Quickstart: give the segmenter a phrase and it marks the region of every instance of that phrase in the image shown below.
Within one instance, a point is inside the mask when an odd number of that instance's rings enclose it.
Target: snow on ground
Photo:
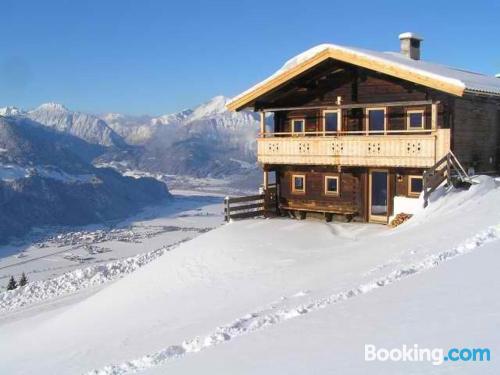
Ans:
[[[135,365],[142,365],[147,368],[146,374],[196,374],[203,373],[224,374],[285,374],[289,375],[318,374],[456,374],[498,374],[500,367],[496,358],[500,348],[497,328],[500,324],[500,301],[497,297],[500,286],[497,269],[500,262],[499,244],[494,242],[485,244],[481,250],[446,263],[426,272],[365,294],[340,299],[333,308],[325,308],[310,314],[289,315],[288,321],[237,339],[226,345],[222,345],[158,366],[153,367],[143,359]],[[472,362],[452,363],[436,366],[427,362],[364,362],[364,348],[365,344],[374,345],[378,348],[399,348],[416,344],[421,348],[486,347],[491,350],[494,362]]]
[[[282,219],[236,221],[185,242],[134,272],[96,292],[26,317],[0,322],[0,352],[5,373],[83,373],[118,374],[144,370],[151,373],[283,373],[314,372],[365,373],[371,369],[374,373],[429,372],[449,372],[461,368],[414,363],[389,367],[363,361],[365,343],[395,346],[402,342],[436,346],[447,344],[490,346],[493,351],[499,346],[494,331],[500,321],[496,301],[491,301],[498,285],[493,273],[500,243],[500,190],[493,179],[484,177],[468,191],[437,192],[428,208],[417,213],[410,221],[395,229],[371,224],[344,224]],[[480,368],[499,370],[498,363],[490,362]]]
[[[79,291],[83,289],[100,285],[121,277],[148,263],[179,244],[222,224],[222,197],[186,191],[174,191],[174,198],[161,206],[149,207],[137,216],[109,226],[89,226],[73,231],[51,231],[33,244],[2,247],[0,254],[11,254],[0,259],[0,279],[4,290],[9,277],[13,274],[18,280],[21,273],[25,272],[31,282],[25,287],[10,291],[0,291],[0,312],[16,311],[20,308],[35,303],[44,302]],[[7,318],[0,315],[0,320]]]

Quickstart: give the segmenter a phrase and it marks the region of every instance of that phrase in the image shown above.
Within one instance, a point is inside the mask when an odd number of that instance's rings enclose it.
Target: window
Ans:
[[[304,133],[305,131],[305,120],[303,119],[293,119],[292,122],[292,133]]]
[[[425,127],[425,111],[423,110],[408,110],[407,113],[407,129],[424,129]]]
[[[370,133],[372,132],[375,134],[381,134],[385,132],[386,128],[386,108],[367,108],[367,119],[368,123],[367,128]]]
[[[339,177],[337,176],[325,176],[325,194],[328,195],[335,195],[335,196],[339,195]]]
[[[293,175],[292,178],[292,192],[295,193],[305,193],[305,175]]]
[[[323,111],[323,126],[324,132],[337,132],[341,130],[341,120],[340,111],[338,110],[331,110],[327,111]]]
[[[418,197],[422,191],[423,189],[423,180],[422,176],[409,176],[409,180],[408,193],[409,196]]]

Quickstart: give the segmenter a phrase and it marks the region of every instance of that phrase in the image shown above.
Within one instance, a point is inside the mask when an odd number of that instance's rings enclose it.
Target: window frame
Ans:
[[[336,113],[337,115],[337,131],[334,133],[338,133],[342,131],[342,113],[341,109],[335,109],[333,110],[323,110],[322,115],[322,124],[323,134],[324,136],[327,132],[326,127],[326,115],[329,113]]]
[[[295,118],[291,119],[291,131],[292,135],[301,134],[299,135],[304,135],[306,131],[306,119],[304,118]],[[297,132],[296,133],[294,123],[297,121],[302,121],[303,123],[302,131],[301,132]]]
[[[366,135],[386,135],[387,133],[388,122],[387,119],[387,107],[367,107],[365,110],[365,115],[366,119],[365,123],[366,131]],[[379,131],[375,131],[378,133],[371,133],[370,126],[370,119],[369,115],[371,111],[383,111],[384,115],[384,126],[383,133],[379,133]]]
[[[423,190],[423,176],[419,175],[408,175],[408,196],[411,197],[419,197]],[[422,180],[422,191],[418,192],[416,192],[412,191],[412,179],[418,179]]]
[[[305,194],[306,192],[306,175],[304,174],[292,174],[291,183],[291,190],[293,194]],[[303,189],[301,190],[296,189],[295,186],[295,179],[297,178],[302,178],[303,180]]]
[[[426,122],[425,109],[407,109],[406,114],[406,126],[407,130],[418,130],[425,129]],[[422,118],[422,122],[421,126],[417,127],[414,127],[410,126],[410,114],[415,114],[417,113],[421,114]]]
[[[340,196],[340,176],[338,175],[325,175],[324,178],[324,194],[328,196]],[[328,188],[328,180],[330,179],[335,179],[337,182],[337,188],[335,192],[329,191]]]

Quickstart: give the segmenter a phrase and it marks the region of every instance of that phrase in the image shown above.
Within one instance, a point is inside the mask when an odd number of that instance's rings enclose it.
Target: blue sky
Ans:
[[[399,50],[398,33],[412,30],[424,36],[422,58],[490,74],[500,73],[500,1],[366,1],[283,1],[235,0],[231,1],[89,0],[1,0],[2,28],[0,36],[0,106],[11,105],[30,108],[48,101],[60,102],[71,108],[95,113],[112,111],[133,114],[164,114],[193,106],[218,94],[235,95],[278,69],[286,59],[314,45],[326,42],[383,50]]]

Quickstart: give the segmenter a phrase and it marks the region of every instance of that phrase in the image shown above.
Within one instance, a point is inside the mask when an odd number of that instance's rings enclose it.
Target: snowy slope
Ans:
[[[162,366],[148,368],[145,374],[166,374],[228,373],[241,375],[260,374],[285,374],[289,375],[318,374],[449,374],[498,374],[500,365],[496,362],[462,362],[437,366],[427,362],[363,362],[364,346],[368,344],[381,348],[399,348],[416,344],[421,348],[486,347],[493,353],[499,353],[500,345],[496,328],[500,323],[500,301],[497,297],[500,281],[497,270],[500,259],[499,242],[487,244],[480,250],[394,284],[337,304],[334,308],[326,308],[248,335],[243,336],[227,345],[219,345],[213,348]]]
[[[406,336],[417,339],[425,336],[411,336],[429,327],[428,315],[415,313],[406,302],[408,292],[418,293],[422,303],[431,303],[440,293],[448,295],[436,316],[443,317],[447,306],[455,314],[446,325],[433,324],[432,328],[437,335],[460,329],[465,338],[473,338],[477,326],[462,326],[462,319],[483,319],[482,331],[497,326],[500,320],[488,298],[492,291],[484,285],[492,279],[478,277],[478,304],[472,316],[451,299],[458,297],[454,283],[464,268],[452,270],[449,283],[432,295],[411,281],[420,277],[424,286],[434,284],[434,280],[448,280],[446,274],[439,274],[442,267],[459,260],[464,264],[469,258],[479,266],[468,269],[472,278],[489,261],[497,259],[487,255],[477,259],[476,254],[496,248],[500,245],[500,190],[493,179],[484,177],[468,191],[438,191],[428,209],[421,211],[409,222],[393,230],[386,227],[366,224],[342,224],[282,219],[238,221],[197,237],[79,303],[62,306],[59,310],[39,314],[31,318],[3,324],[0,330],[0,352],[7,358],[2,364],[7,373],[28,373],[35,369],[42,373],[81,373],[95,369],[104,374],[119,374],[142,370],[157,372],[196,373],[202,368],[205,372],[215,373],[220,365],[217,359],[223,357],[231,373],[272,373],[276,369],[265,355],[255,364],[238,359],[245,354],[237,349],[238,355],[226,357],[221,351],[231,352],[233,345],[249,345],[247,353],[259,353],[268,334],[272,344],[281,337],[300,337],[311,344],[312,351],[293,342],[286,343],[291,352],[276,346],[269,347],[269,353],[276,353],[277,363],[286,363],[288,355],[314,360],[318,357],[317,370],[329,366],[324,349],[315,354],[313,346],[343,348],[350,363],[342,363],[355,373],[366,373],[361,352],[353,352],[364,337],[384,336],[384,325],[391,325],[383,316],[396,316],[400,306],[403,312],[393,327],[399,327],[400,339]],[[378,306],[378,314],[365,315],[361,313],[365,296]],[[329,318],[338,315],[345,320],[344,331],[332,332],[321,327],[343,322]],[[345,343],[350,327],[357,327],[351,342]],[[379,303],[394,298],[395,305]],[[424,367],[415,367],[414,372],[422,372]],[[359,301],[362,307],[349,309]],[[491,342],[492,348],[498,348],[498,342]],[[477,343],[465,340],[464,346]],[[498,363],[491,364],[498,372]],[[305,326],[309,331],[298,331]]]

